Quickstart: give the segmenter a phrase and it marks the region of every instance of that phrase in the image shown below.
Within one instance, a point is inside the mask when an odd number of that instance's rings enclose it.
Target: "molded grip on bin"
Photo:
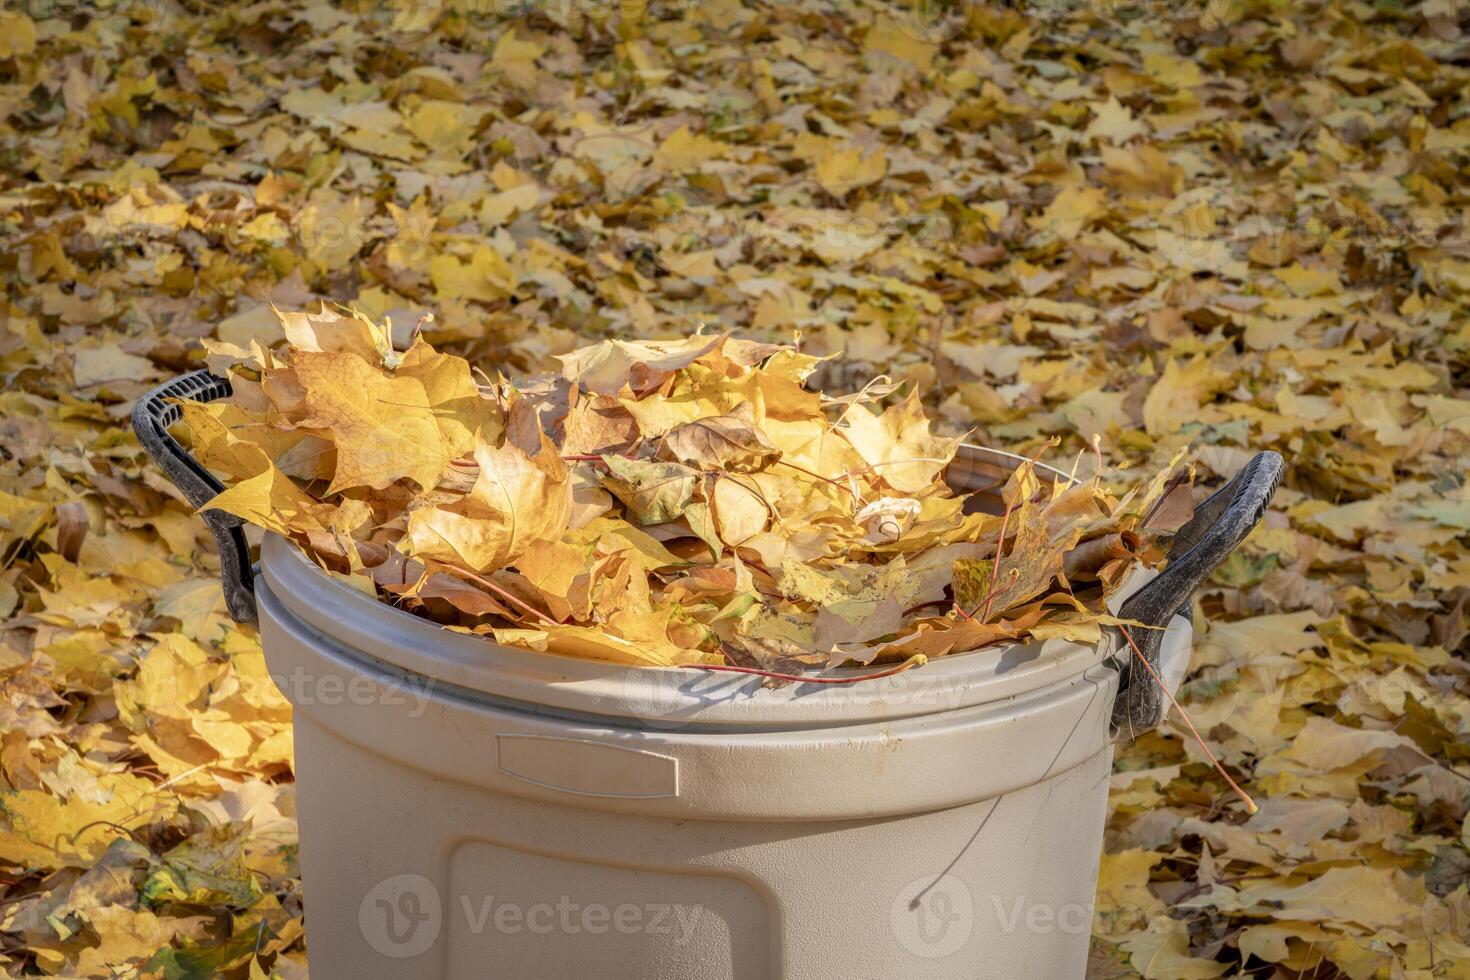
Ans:
[[[231,383],[203,369],[172,380],[151,391],[134,405],[131,422],[140,443],[192,505],[201,509],[224,488],[167,430],[183,416],[180,407],[169,400],[174,398],[208,402],[231,396]],[[226,604],[232,618],[238,622],[256,621],[257,614],[249,549],[239,518],[218,510],[203,510],[201,515],[217,541],[221,565],[221,577]]]
[[[1148,663],[1157,671],[1165,626],[1176,613],[1190,602],[1194,592],[1260,521],[1277,488],[1285,466],[1280,454],[1268,451],[1256,455],[1233,479],[1198,507],[1192,519],[1175,534],[1166,569],[1127,600],[1119,611],[1120,617],[1161,628],[1129,630]],[[1121,648],[1120,686],[1113,705],[1112,722],[1115,736],[1133,738],[1154,728],[1163,718],[1167,702],[1147,671],[1135,671],[1134,654],[1124,639]]]

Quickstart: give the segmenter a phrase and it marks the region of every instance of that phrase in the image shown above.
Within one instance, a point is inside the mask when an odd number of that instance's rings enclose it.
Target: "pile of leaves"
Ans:
[[[1109,596],[1133,567],[1158,562],[1162,535],[1143,525],[1180,481],[1167,469],[1141,491],[1116,498],[1098,481],[1054,480],[1046,487],[1026,459],[1003,487],[1003,514],[986,514],[978,494],[955,494],[943,477],[963,438],[936,436],[916,396],[877,405],[895,386],[880,382],[843,398],[826,397],[803,384],[823,359],[788,347],[717,335],[662,342],[609,340],[562,355],[563,372],[527,382],[480,384],[466,359],[438,351],[416,333],[405,352],[393,348],[391,324],[326,310],[280,315],[287,343],[278,349],[209,344],[233,384],[228,401],[181,403],[201,462],[230,481],[209,506],[295,540],[330,572],[424,614],[510,645],[641,666],[734,662],[768,668],[936,657],[1027,636],[1098,642]]]
[[[225,615],[208,531],[146,458],[126,425],[130,404],[153,385],[203,364],[199,340],[270,345],[283,335],[273,311],[336,301],[393,321],[399,351],[424,308],[434,346],[521,376],[559,370],[558,355],[599,339],[674,336],[698,323],[827,355],[811,387],[840,395],[886,373],[918,390],[940,433],[1018,450],[1090,480],[1094,434],[1107,461],[1150,473],[1189,447],[1206,493],[1263,447],[1281,450],[1289,472],[1263,525],[1198,594],[1194,661],[1179,696],[1220,758],[1261,804],[1248,816],[1175,718],[1118,751],[1094,921],[1093,977],[1463,978],[1470,947],[1470,29],[1464,1],[1070,0],[941,4],[910,0],[649,0],[645,3],[345,0],[56,0],[0,10],[0,753],[0,952],[6,972],[95,978],[305,976],[289,707],[269,680],[256,633]]]

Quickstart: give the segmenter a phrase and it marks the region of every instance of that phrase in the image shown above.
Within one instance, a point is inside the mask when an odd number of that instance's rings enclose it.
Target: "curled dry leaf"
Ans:
[[[751,407],[746,403],[729,415],[702,418],[677,426],[665,435],[658,455],[692,465],[709,466],[735,472],[749,472],[763,469],[780,458],[781,452],[756,428]]]
[[[606,455],[602,461],[609,471],[603,482],[609,491],[619,499],[635,522],[644,525],[660,524],[677,520],[693,502],[700,477],[699,471],[679,464],[660,461],[643,461]]]
[[[573,499],[565,465],[558,457],[550,457],[554,464],[544,467],[521,449],[508,443],[499,447],[481,443],[474,452],[480,472],[468,494],[442,505],[433,504],[408,511],[408,551],[416,557],[430,558],[482,572],[502,568],[516,561],[534,542],[558,540],[567,527]]]

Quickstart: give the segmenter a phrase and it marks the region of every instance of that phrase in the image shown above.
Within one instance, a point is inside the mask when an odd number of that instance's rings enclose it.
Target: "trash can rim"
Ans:
[[[364,594],[326,574],[290,540],[268,533],[261,548],[262,584],[293,622],[287,626],[314,631],[348,653],[454,687],[545,709],[682,726],[779,728],[862,723],[941,713],[1022,695],[1084,672],[1114,654],[1110,634],[1097,646],[1057,640],[997,645],[936,660],[892,677],[841,685],[792,684],[770,689],[757,677],[684,668],[630,666],[509,647],[487,638],[454,632]],[[1008,471],[1026,457],[967,445],[955,461],[963,467],[956,480],[976,485],[986,467]],[[872,668],[848,668],[836,674],[871,672]],[[1067,481],[1067,475],[1046,466],[1048,472]]]
[[[404,672],[406,676],[517,703],[581,715],[619,717],[683,726],[786,728],[864,723],[940,713],[1020,696],[1081,674],[1114,655],[1109,633],[1097,647],[1058,639],[997,645],[933,660],[924,666],[889,677],[843,685],[791,684],[768,689],[759,677],[688,668],[632,666],[506,646],[484,637],[455,632],[375,599],[328,575],[289,540],[269,532],[262,543],[260,587],[270,591],[272,615],[287,621],[263,626],[309,633],[350,655]],[[871,672],[874,668],[844,668],[832,674]]]

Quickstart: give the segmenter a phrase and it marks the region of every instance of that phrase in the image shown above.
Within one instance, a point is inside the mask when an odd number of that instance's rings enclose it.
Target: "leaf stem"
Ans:
[[[988,619],[999,583],[1003,552],[1008,524],[1014,506],[1011,502],[1004,513],[998,539],[997,549],[992,571],[992,579],[982,604],[983,609],[976,607],[982,622]],[[974,612],[966,616],[966,619],[973,618]]]
[[[1177,710],[1196,741],[1214,767],[1246,805],[1248,814],[1255,814],[1259,808],[1253,800],[1235,781],[1224,768],[1207,745],[1183,707],[1169,690],[1137,645],[1126,626],[1118,627],[1132,649],[1138,661],[1148,672],[1160,690]]]
[[[783,459],[776,459],[775,465],[783,465],[803,473],[813,478],[830,484],[850,494],[853,498],[855,506],[861,504],[861,497],[850,487],[836,479],[831,478],[807,469],[799,465]]]
[[[467,577],[478,584],[518,607],[528,612],[539,619],[545,624],[559,626],[563,624],[525,602],[492,581],[481,576],[476,573],[458,566],[445,563],[445,567],[457,574]]]

